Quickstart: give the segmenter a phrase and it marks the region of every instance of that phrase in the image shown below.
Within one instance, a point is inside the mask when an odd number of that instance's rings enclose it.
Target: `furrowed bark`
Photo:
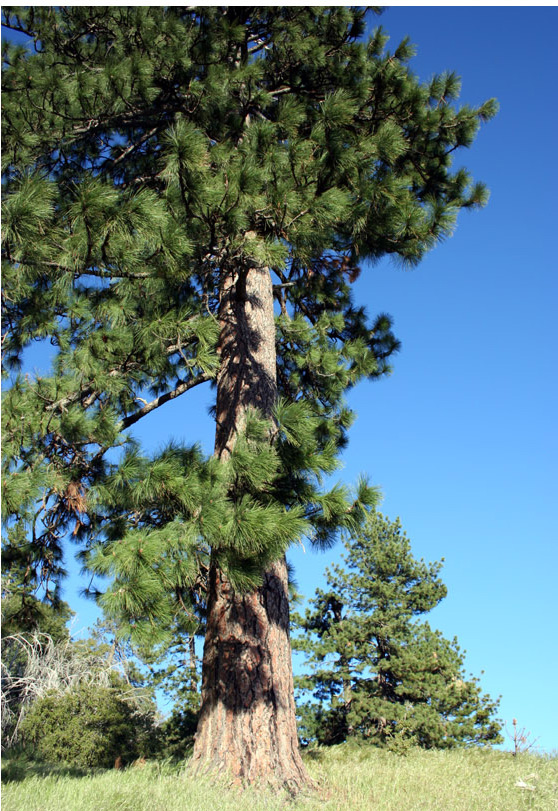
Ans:
[[[275,563],[265,572],[262,586],[249,594],[236,594],[216,561],[212,561],[209,577],[207,629],[203,656],[202,703],[192,762],[194,771],[225,772],[237,783],[265,783],[286,788],[294,794],[310,784],[299,753],[294,704],[291,649],[289,635],[289,607],[286,563],[284,559]],[[238,433],[242,429],[247,408],[253,407],[270,416],[277,396],[273,297],[270,273],[266,268],[251,268],[239,277],[229,276],[223,287],[220,310],[221,331],[220,342],[221,369],[218,378],[217,404],[216,455],[224,459],[230,453]]]

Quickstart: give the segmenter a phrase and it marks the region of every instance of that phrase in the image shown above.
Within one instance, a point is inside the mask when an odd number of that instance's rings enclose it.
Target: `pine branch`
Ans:
[[[62,411],[68,406],[78,401],[82,398],[88,398],[84,402],[85,407],[91,404],[102,392],[96,390],[94,386],[91,385],[74,392],[59,400],[50,403],[45,408],[46,412]],[[184,345],[180,342],[166,347],[165,352],[169,356],[177,352],[179,352],[186,361],[186,359],[183,353]],[[121,365],[120,367],[111,369],[107,372],[107,376],[114,377],[125,374],[126,369]],[[197,316],[193,316],[184,323],[196,320]],[[131,366],[128,364],[127,369],[130,370]],[[206,382],[205,378],[199,382]],[[211,380],[211,375],[206,378]],[[173,400],[173,397],[168,398]]]
[[[118,270],[116,273],[105,269],[85,268],[81,270],[50,261],[42,262],[33,262],[32,260],[24,259],[21,264],[39,266],[43,265],[54,268],[58,270],[80,276],[93,276],[99,278],[105,278],[109,279],[122,278],[141,280],[151,278],[153,274],[146,272],[137,272],[139,273],[126,272]]]
[[[150,138],[158,132],[159,128],[160,127],[156,126],[142,136],[138,141],[131,144],[116,158],[112,162],[112,166],[113,168],[126,158],[130,153],[134,151],[138,148]]]
[[[119,429],[123,430],[129,427],[154,410],[191,389],[201,384],[209,381],[213,379],[213,375],[207,374],[203,374],[189,381],[183,381],[174,389],[156,398],[133,414],[125,418],[119,425]]]
[[[30,32],[20,24],[10,23],[9,18],[2,19],[2,27],[11,30],[24,34],[30,38],[34,38],[34,34]]]
[[[68,406],[76,402],[83,397],[90,397],[99,393],[95,391],[94,386],[89,386],[84,389],[81,389],[45,407],[45,411],[49,412],[54,411],[63,411]],[[108,376],[115,377],[122,373],[120,369],[114,369],[107,372]]]

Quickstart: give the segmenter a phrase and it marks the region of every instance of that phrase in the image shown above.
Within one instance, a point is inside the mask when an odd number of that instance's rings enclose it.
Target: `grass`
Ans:
[[[150,761],[144,768],[130,768],[122,771],[106,770],[81,771],[62,766],[48,767],[14,759],[3,764],[2,811],[280,811],[442,811],[513,811],[558,809],[558,759],[525,754],[514,757],[509,753],[485,750],[432,751],[414,750],[403,756],[370,748],[351,748],[340,746],[306,753],[307,770],[319,785],[317,793],[291,801],[288,797],[250,789],[243,792],[188,775],[187,767]]]

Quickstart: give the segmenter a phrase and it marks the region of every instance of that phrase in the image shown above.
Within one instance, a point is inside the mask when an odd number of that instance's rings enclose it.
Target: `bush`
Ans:
[[[136,714],[136,706],[124,700],[115,688],[88,685],[78,687],[63,694],[50,693],[35,702],[23,720],[21,731],[26,748],[33,746],[37,756],[54,763],[62,762],[81,767],[113,767],[116,757],[121,756],[125,764],[151,751],[156,735],[152,718]]]
[[[190,754],[194,744],[194,740],[198,719],[198,713],[192,708],[187,707],[179,710],[174,710],[169,718],[165,720],[160,729],[159,750],[159,755],[164,758],[170,758],[182,760]]]

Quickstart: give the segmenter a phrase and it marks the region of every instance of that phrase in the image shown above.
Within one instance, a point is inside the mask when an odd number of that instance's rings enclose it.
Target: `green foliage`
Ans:
[[[10,578],[2,576],[2,590],[1,609],[2,615],[1,634],[2,684],[2,732],[3,746],[8,746],[15,736],[17,739],[17,720],[25,710],[27,700],[25,680],[28,669],[29,652],[38,638],[45,642],[48,638],[54,644],[69,644],[70,635],[67,624],[74,614],[67,603],[58,600],[54,605],[39,600],[16,581],[13,570]]]
[[[61,602],[55,607],[48,603],[43,602],[2,577],[2,599],[1,603],[2,615],[2,627],[1,634],[3,638],[15,634],[29,635],[37,632],[49,635],[55,642],[69,640],[69,632],[67,624],[75,614],[67,603]]]
[[[398,520],[392,523],[378,513],[371,513],[359,533],[346,544],[346,571],[338,565],[327,571],[328,591],[319,590],[304,617],[294,616],[295,627],[299,632],[293,643],[293,648],[306,652],[311,671],[296,680],[303,696],[310,690],[316,702],[302,703],[299,709],[301,737],[306,741],[334,744],[355,736],[403,752],[412,744],[428,748],[446,748],[460,745],[501,742],[500,723],[493,718],[499,703],[481,692],[478,680],[464,674],[464,656],[455,639],[450,642],[424,622],[416,619],[436,606],[446,596],[446,589],[439,577],[441,563],[427,563],[412,556],[410,544]]]
[[[197,708],[193,703],[189,706],[180,710],[175,709],[167,719],[162,724],[159,731],[158,754],[159,758],[170,758],[182,761],[190,754],[194,744],[194,737],[196,732],[198,720],[199,698]]]
[[[237,590],[249,589],[259,582],[263,568],[306,534],[318,545],[332,543],[340,529],[356,527],[368,508],[378,501],[378,491],[361,481],[355,491],[338,485],[325,492],[321,485],[322,477],[337,466],[335,436],[338,429],[315,416],[306,404],[279,402],[271,429],[276,438],[270,443],[270,423],[249,411],[245,427],[226,463],[203,459],[196,448],[188,450],[170,446],[153,459],[141,458],[135,449],[127,454],[113,475],[108,476],[97,492],[100,500],[111,507],[115,517],[103,523],[107,539],[84,557],[90,569],[113,580],[100,601],[107,613],[119,619],[120,632],[142,645],[155,645],[170,641],[177,622],[183,633],[199,633],[203,607],[203,593],[211,548]]]
[[[336,469],[351,421],[344,393],[363,379],[377,379],[388,373],[398,345],[388,315],[371,318],[353,302],[352,287],[364,261],[390,255],[411,266],[452,230],[459,209],[483,204],[487,195],[462,169],[452,170],[453,153],[471,144],[481,122],[495,114],[495,104],[457,108],[458,80],[450,73],[421,84],[408,66],[413,49],[406,40],[392,54],[380,29],[365,43],[366,10],[355,7],[3,7],[4,25],[29,36],[34,51],[7,44],[3,56],[4,215],[3,220],[3,366],[10,379],[3,398],[3,508],[7,565],[21,573],[26,590],[39,589],[55,603],[63,572],[64,542],[69,536],[79,544],[85,567],[112,580],[102,606],[142,645],[162,644],[174,623],[197,632],[209,554],[213,554],[237,590],[255,587],[265,566],[303,536],[327,547],[345,530],[353,532],[378,497],[363,481],[354,495],[341,485],[324,491],[322,478]],[[204,458],[197,447],[172,444],[148,458],[128,432],[139,420],[197,386],[216,381],[219,369],[219,306],[224,280],[255,266],[265,267],[272,277],[276,309],[277,378],[281,400],[271,423],[252,415],[227,464]],[[41,377],[21,374],[25,350],[48,339],[52,348],[52,369]]]
[[[26,746],[32,746],[39,756],[52,763],[62,762],[81,767],[111,767],[119,755],[127,763],[148,753],[153,735],[153,727],[143,718],[135,717],[133,704],[124,700],[117,688],[87,686],[77,688],[64,694],[50,694],[35,702],[22,723],[22,735]]]
[[[82,694],[96,695],[101,703],[106,704],[106,719],[110,714],[111,707],[128,714],[145,746],[155,746],[157,735],[155,728],[156,714],[153,690],[145,688],[144,677],[130,648],[116,639],[109,623],[95,625],[92,638],[72,640],[63,621],[72,613],[63,603],[56,612],[50,605],[34,600],[26,595],[25,606],[34,608],[34,614],[11,611],[14,600],[20,609],[20,595],[12,596],[6,591],[3,601],[2,672],[2,725],[3,747],[11,750],[21,746],[22,736],[29,738],[29,731],[42,710],[43,702],[48,698],[50,707],[75,703]],[[53,728],[49,746],[56,745],[55,727]],[[85,765],[85,761],[73,760],[73,753],[68,762]],[[65,745],[69,732],[65,731],[60,746]],[[101,728],[92,721],[93,726],[106,737]]]

